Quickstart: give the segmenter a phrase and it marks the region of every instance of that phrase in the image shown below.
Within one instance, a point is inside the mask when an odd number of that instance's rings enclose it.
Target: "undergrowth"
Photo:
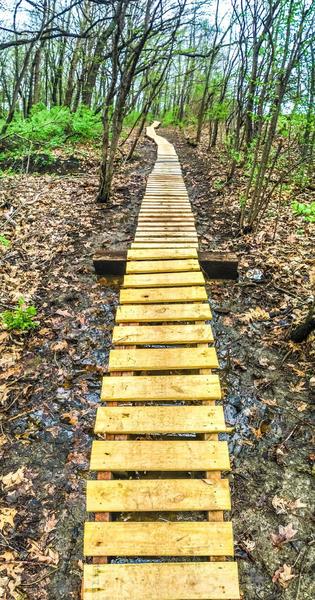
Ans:
[[[0,317],[3,324],[8,330],[24,331],[28,331],[35,328],[39,325],[39,321],[34,321],[37,311],[36,307],[32,305],[27,307],[24,298],[20,297],[18,301],[18,305],[12,310],[7,310],[1,313],[0,312]]]

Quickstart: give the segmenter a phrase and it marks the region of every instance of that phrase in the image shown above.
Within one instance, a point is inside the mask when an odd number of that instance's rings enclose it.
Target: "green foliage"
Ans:
[[[100,138],[102,130],[101,114],[95,114],[88,108],[84,106],[80,106],[76,112],[72,114],[68,107],[63,107],[57,106],[47,109],[43,103],[39,103],[33,107],[30,116],[25,119],[21,113],[16,113],[15,117],[8,129],[4,139],[4,143],[5,151],[0,154],[0,161],[9,157],[13,158],[27,156],[30,152],[35,153],[44,147],[47,154],[54,148],[60,147],[69,142],[78,142],[96,139]]]
[[[129,127],[133,127],[137,120],[140,116],[141,112],[136,110],[134,110],[125,116],[124,121],[124,126]]]
[[[162,125],[166,127],[172,125],[176,125],[178,124],[178,120],[175,111],[171,109],[171,110],[166,111],[162,118]]]
[[[229,101],[226,101],[222,102],[215,102],[211,107],[208,112],[208,117],[212,120],[218,119],[220,121],[225,121],[227,118],[229,114],[230,110],[230,103]]]
[[[294,201],[291,206],[292,206],[292,209],[295,214],[304,216],[305,220],[305,221],[314,223],[315,221],[315,202],[310,203],[312,204],[307,204],[301,203],[297,201]]]
[[[4,247],[8,247],[10,246],[10,242],[5,236],[0,234],[0,244],[4,246]]]
[[[25,306],[25,300],[21,297],[18,301],[17,307],[11,311],[9,310],[0,313],[0,317],[5,327],[10,330],[23,331],[27,331],[37,327],[40,322],[32,320],[37,313],[36,307],[32,305],[28,307]]]
[[[213,181],[213,187],[215,190],[215,191],[219,192],[224,188],[226,181],[221,179],[217,179]]]
[[[73,133],[72,140],[74,136],[77,141],[94,140],[101,137],[102,131],[102,122],[100,113],[96,114],[90,109],[88,107],[81,105],[75,113],[71,113],[71,125]]]

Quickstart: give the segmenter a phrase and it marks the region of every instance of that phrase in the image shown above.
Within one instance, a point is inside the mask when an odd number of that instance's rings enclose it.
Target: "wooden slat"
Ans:
[[[233,562],[226,563],[222,562],[211,563],[198,562],[175,563],[118,564],[98,565],[84,565],[84,600],[198,600],[238,600],[240,597],[239,593],[237,564]]]
[[[200,271],[199,263],[197,259],[184,259],[180,260],[152,260],[130,261],[127,262],[126,271],[127,274],[142,273],[151,273],[160,272],[158,273],[183,272]]]
[[[133,345],[142,344],[175,344],[206,343],[213,342],[213,336],[211,326],[203,323],[198,324],[162,325],[148,326],[150,325],[126,325],[122,330],[122,327],[114,327],[112,339],[113,344]]]
[[[189,522],[118,522],[100,523],[86,522],[84,532],[84,555],[89,556],[115,556],[119,555],[126,556],[234,556],[232,525],[228,522],[223,523]]]
[[[110,402],[114,400],[123,402],[134,401],[142,402],[146,401],[186,401],[195,400],[204,401],[217,400],[221,399],[221,391],[218,375],[168,375],[136,376],[138,377],[127,376],[117,377],[119,376],[104,377],[102,383],[101,400]]]
[[[205,303],[177,304],[170,305],[164,304],[158,304],[153,305],[147,304],[124,304],[116,309],[116,323],[148,322],[152,323],[157,322],[170,322],[193,321],[201,321],[210,320],[212,317],[209,305]],[[150,295],[153,303],[155,296]]]
[[[125,349],[114,349],[110,351],[108,371],[128,371],[159,370],[157,371],[209,368],[219,368],[215,347],[204,347],[190,348],[185,347],[173,348]]]
[[[151,232],[145,231],[139,231],[139,233],[137,232],[136,231],[135,240],[138,238],[158,237],[162,237],[185,238],[189,239],[187,238],[197,239],[197,235],[195,231],[189,232],[190,231],[176,232],[171,232],[167,233],[166,231],[160,231],[162,232],[155,231]]]
[[[138,223],[167,223],[174,224],[181,223],[186,224],[186,223],[190,224],[194,224],[195,222],[193,217],[191,216],[181,217],[183,216],[166,216],[160,215],[152,216],[148,216],[142,217],[144,216],[139,215],[138,219]]]
[[[138,223],[137,234],[146,233],[165,233],[167,234],[173,232],[189,233],[193,232],[196,233],[196,230],[193,224],[180,224],[176,225],[168,224],[159,224],[161,223],[156,224],[152,223],[148,224],[148,223],[144,224]]]
[[[154,242],[150,242],[135,242],[131,244],[131,249],[178,249],[184,248],[186,249],[190,248],[191,249],[195,248],[196,249],[199,247],[197,242]]]
[[[126,511],[139,512],[172,511],[187,511],[230,510],[231,506],[228,480],[223,479],[216,482],[204,479],[167,479],[119,480],[99,481],[93,480],[87,482],[87,512],[115,512]]]
[[[167,287],[145,288],[129,288],[121,289],[120,296],[120,304],[144,304],[171,303],[190,302],[207,301],[206,289],[202,286],[193,286],[189,287],[188,285],[185,287]],[[185,321],[184,317],[178,320]],[[154,314],[154,309],[152,309],[152,314]],[[117,308],[117,315],[119,311]]]
[[[193,271],[186,273],[175,273],[139,273],[135,275],[125,275],[123,282],[123,288],[156,288],[175,287],[199,285],[204,285],[205,281],[203,274],[199,271]],[[198,263],[196,260],[196,265],[198,268]]]
[[[229,455],[227,442],[223,441],[159,441],[150,441],[146,440],[126,441],[120,440],[116,441],[93,441],[90,463],[90,471],[148,471],[171,472],[213,471],[220,470],[226,471],[230,469]]]
[[[220,406],[119,406],[117,407],[99,407],[97,411],[96,422],[94,432],[100,434],[148,434],[187,433],[205,433],[222,432],[226,431],[223,408]]]
[[[181,248],[175,248],[171,250],[154,248],[155,249],[129,249],[127,255],[127,260],[133,261],[134,260],[138,261],[142,260],[145,261],[150,260],[181,259],[187,259],[191,258],[196,259],[198,258],[197,250],[192,248],[193,249]]]
[[[170,235],[166,237],[144,237],[136,236],[135,239],[136,242],[150,242],[150,247],[153,247],[153,243],[157,242],[158,243],[168,243],[177,242],[179,241],[183,243],[184,247],[188,247],[187,243],[196,242],[196,248],[198,244],[198,240],[196,236],[195,238],[189,237],[172,237]]]

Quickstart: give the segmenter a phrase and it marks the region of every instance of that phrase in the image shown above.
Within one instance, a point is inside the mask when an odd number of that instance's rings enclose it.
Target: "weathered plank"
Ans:
[[[125,304],[117,307],[116,318],[117,323],[147,322],[152,323],[157,322],[201,321],[210,320],[212,317],[209,305],[206,303],[199,303],[195,302],[196,298],[194,298],[194,303],[180,304],[180,303],[171,305],[163,304],[157,304],[153,305],[147,304]],[[153,302],[155,301],[154,297],[150,296]]]
[[[193,271],[200,271],[199,262],[195,259],[183,259],[179,260],[152,260],[128,261],[126,268],[126,274],[149,273],[153,273],[157,272],[162,273]]]
[[[138,238],[159,237],[166,238],[166,237],[181,238],[187,238],[198,239],[195,231],[189,232],[183,231],[185,232],[170,232],[168,235],[166,231],[157,232],[159,231],[150,232],[144,231],[139,231],[139,234],[137,231],[135,236],[135,240]]]
[[[223,409],[221,406],[119,406],[115,407],[98,407],[94,432],[100,434],[148,434],[187,433],[205,433],[222,432],[226,431]]]
[[[112,339],[113,344],[133,345],[150,344],[175,344],[206,343],[213,342],[213,336],[211,326],[203,323],[198,324],[162,325],[149,326],[151,325],[127,325],[124,327],[114,327]]]
[[[210,555],[215,556],[234,556],[232,525],[230,522],[221,523],[209,522],[104,522],[95,523],[86,521],[84,531],[84,555],[89,556],[204,556]]]
[[[120,296],[120,305],[131,304],[145,304],[168,303],[193,302],[204,301],[208,300],[205,288],[202,286],[195,286],[189,287],[188,285],[185,287],[172,287],[140,288],[129,288],[121,289]],[[119,312],[119,308],[122,309],[122,306],[117,308],[117,316]],[[183,317],[175,320],[187,320]],[[152,315],[154,315],[154,308],[152,308]]]
[[[202,286],[205,282],[204,277],[201,271],[193,272],[177,272],[171,273],[167,272],[132,274],[134,275],[126,275],[123,280],[123,288],[162,288],[180,286],[178,287],[187,286]]]
[[[162,224],[146,224],[144,225],[138,224],[137,230],[137,234],[144,233],[158,233],[156,232],[162,233],[179,232],[183,232],[187,233],[196,232],[194,225],[189,225],[179,224],[175,226],[170,224],[160,225]]]
[[[181,241],[184,245],[184,247],[188,247],[188,245],[187,244],[191,242],[195,242],[197,248],[198,242],[197,236],[196,238],[188,237],[176,237],[168,235],[169,236],[161,237],[156,237],[158,236],[150,237],[141,237],[136,236],[135,239],[136,242],[150,242],[150,246],[153,247],[153,243],[155,242],[160,243],[168,243]]]
[[[147,471],[170,472],[215,471],[219,470],[228,471],[230,466],[228,447],[226,441],[181,441],[152,441],[147,440],[125,441],[120,440],[116,441],[93,441],[90,462],[90,471]]]
[[[231,506],[228,480],[224,479],[217,481],[202,479],[165,479],[135,480],[116,480],[100,481],[92,480],[87,482],[87,512],[115,512],[126,511],[139,512],[172,511],[189,511],[230,510]]]
[[[184,249],[191,248],[198,248],[198,242],[184,242],[180,241],[172,242],[152,242],[152,240],[149,242],[135,242],[131,244],[131,249],[167,249],[186,248]]]
[[[127,255],[127,259],[131,261],[135,260],[137,261],[144,260],[142,261],[153,260],[163,260],[168,259],[172,260],[179,259],[191,259],[189,258],[197,259],[198,255],[196,249],[184,248],[175,248],[171,250],[167,249],[162,249],[155,248],[151,249],[129,249]]]
[[[155,370],[159,371],[176,370],[184,370],[210,368],[219,368],[215,347],[199,347],[155,348],[143,349],[137,348],[116,349],[110,350],[108,372],[117,371],[134,371]]]
[[[221,399],[221,392],[219,379],[217,375],[208,374],[206,375],[165,375],[139,376],[135,377],[129,376],[119,376],[104,377],[102,381],[101,400],[109,402],[114,400],[122,402],[138,401],[136,402],[151,401],[212,401]]]
[[[190,562],[184,563],[175,563],[118,564],[96,565],[84,565],[84,600],[151,600],[238,600],[240,596],[239,592],[237,564],[232,562]]]

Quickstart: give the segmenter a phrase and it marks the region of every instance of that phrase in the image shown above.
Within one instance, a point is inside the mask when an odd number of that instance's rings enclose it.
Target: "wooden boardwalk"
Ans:
[[[233,541],[232,524],[223,520],[223,511],[230,509],[229,482],[220,475],[230,469],[227,442],[218,440],[218,433],[226,431],[222,406],[216,406],[215,401],[221,398],[219,377],[211,372],[218,367],[211,326],[206,322],[212,319],[203,278],[197,258],[198,241],[189,200],[174,147],[155,133],[155,122],[146,132],[157,143],[157,161],[149,179],[141,208],[134,242],[128,252],[127,270],[121,291],[109,362],[109,376],[104,378],[101,397],[106,405],[98,408],[95,427],[98,440],[93,442],[90,467],[97,477],[87,482],[87,508],[95,517],[85,524],[84,552],[90,563],[84,566],[83,600],[168,600],[183,599],[234,600],[240,598],[237,567],[233,559]]]

